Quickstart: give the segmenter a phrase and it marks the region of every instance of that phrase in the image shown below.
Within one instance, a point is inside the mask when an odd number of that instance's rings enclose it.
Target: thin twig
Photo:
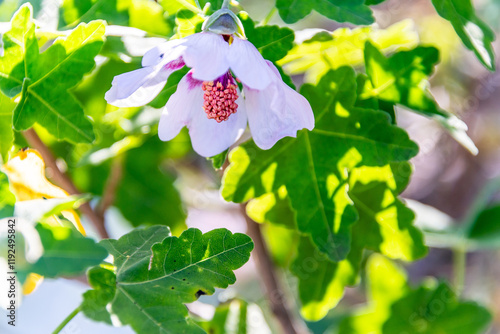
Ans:
[[[105,211],[114,203],[117,189],[120,184],[123,174],[123,157],[120,155],[114,158],[111,166],[110,173],[105,186],[102,198],[99,204],[96,209],[96,214],[104,221]]]
[[[56,334],[60,333],[69,322],[81,311],[81,306],[78,306],[75,310],[70,313],[63,321],[53,332],[52,334]]]
[[[294,318],[287,305],[284,290],[280,287],[274,265],[272,261],[261,231],[260,225],[252,220],[246,213],[246,205],[241,205],[242,213],[246,220],[249,235],[253,239],[255,247],[254,251],[256,256],[257,263],[262,280],[265,286],[270,305],[273,313],[281,325],[282,333],[291,334],[302,334],[309,333],[304,324]]]
[[[80,195],[81,193],[76,187],[71,179],[59,169],[54,156],[50,150],[42,141],[34,129],[30,129],[23,132],[23,134],[29,145],[40,153],[44,160],[47,168],[50,168],[52,172],[51,177],[52,181],[71,195]],[[80,211],[88,217],[95,227],[101,238],[110,238],[105,228],[103,219],[101,219],[91,207],[89,203],[85,203],[79,207]]]

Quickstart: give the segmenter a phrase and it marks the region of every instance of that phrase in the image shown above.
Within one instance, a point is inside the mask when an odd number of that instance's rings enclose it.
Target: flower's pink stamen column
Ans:
[[[219,80],[202,83],[202,88],[204,92],[204,103],[203,107],[209,119],[214,119],[219,123],[228,119],[230,115],[236,113],[238,105],[235,102],[238,97],[237,86],[232,82],[231,78],[224,78],[223,80]],[[225,86],[222,82],[226,82]]]

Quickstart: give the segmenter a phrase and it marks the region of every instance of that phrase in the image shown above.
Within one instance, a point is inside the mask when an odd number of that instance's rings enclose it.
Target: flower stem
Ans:
[[[230,2],[230,0],[224,0],[222,5],[221,8],[229,8]]]
[[[52,334],[56,334],[60,333],[67,324],[81,311],[81,306],[78,306],[75,310],[68,315],[61,323],[53,332]]]
[[[458,247],[453,249],[453,281],[455,288],[455,292],[459,298],[464,289],[465,280],[466,264],[466,260],[467,252],[464,247]]]
[[[277,8],[275,7],[273,7],[266,17],[260,22],[260,25],[267,25],[277,12]]]
[[[40,138],[34,129],[32,128],[23,132],[23,135],[28,142],[29,146],[39,151],[47,167],[51,169],[52,173],[51,179],[54,183],[62,188],[71,195],[77,195],[81,194],[69,176],[62,172],[57,165],[55,157],[50,150]],[[85,203],[80,206],[79,210],[88,217],[95,227],[101,238],[105,239],[109,237],[104,224],[104,220],[99,217],[89,203]]]
[[[254,255],[256,256],[257,264],[266,292],[271,309],[275,317],[278,321],[282,329],[282,333],[293,334],[304,334],[309,332],[304,323],[297,319],[287,305],[287,300],[284,289],[280,286],[275,267],[270,255],[263,236],[260,225],[251,219],[246,213],[246,206],[241,204],[241,210],[247,224],[248,233],[255,245]]]

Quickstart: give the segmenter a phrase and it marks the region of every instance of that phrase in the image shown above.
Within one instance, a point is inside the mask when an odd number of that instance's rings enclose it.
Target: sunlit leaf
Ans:
[[[339,262],[332,262],[317,250],[312,244],[308,238],[302,238],[298,248],[297,255],[291,267],[292,272],[299,278],[299,294],[302,304],[301,312],[306,319],[315,321],[324,317],[331,308],[335,307],[342,297],[346,286],[351,286],[357,283],[364,248],[381,253],[391,258],[409,261],[417,259],[425,255],[426,251],[421,232],[413,226],[414,214],[397,197],[404,189],[408,183],[411,169],[407,163],[403,162],[381,167],[362,167],[354,169],[349,180],[349,194],[359,214],[359,219],[352,227],[351,249],[346,259]]]
[[[432,0],[433,4],[440,16],[444,18],[450,22],[466,47],[474,52],[480,61],[489,69],[495,71],[495,66],[494,53],[492,43],[495,39],[495,34],[490,27],[476,16],[472,2],[469,0]]]
[[[7,176],[2,172],[0,172],[0,218],[11,217],[13,216],[15,202],[16,200],[14,194],[10,191]]]
[[[308,237],[302,237],[297,248],[297,255],[291,265],[290,270],[299,280],[298,288],[299,296],[302,305],[301,310],[301,314],[306,320],[313,321],[317,321],[323,318],[332,308],[336,306],[343,296],[345,287],[353,285],[357,283],[361,258],[363,249],[355,245],[351,245],[351,249],[346,259],[338,262],[334,262],[328,259],[328,257],[321,253]],[[353,236],[353,238],[358,237],[362,236]]]
[[[203,234],[198,229],[188,229],[179,238],[169,236],[168,227],[154,226],[144,230],[136,230],[117,240],[105,240],[100,242],[115,257],[114,264],[116,268],[116,281],[114,297],[110,300],[111,292],[108,288],[112,279],[107,272],[105,280],[94,280],[95,284],[106,290],[106,296],[101,298],[101,305],[109,300],[110,304],[107,309],[112,315],[117,316],[121,323],[128,324],[138,333],[205,333],[188,315],[187,309],[183,304],[195,301],[201,295],[214,293],[216,287],[224,288],[235,282],[234,271],[248,261],[253,244],[249,237],[240,233],[233,234],[225,229],[219,229]]]
[[[242,202],[276,191],[282,186],[286,187],[291,205],[295,212],[298,230],[304,233],[310,234],[315,245],[332,260],[338,261],[344,259],[349,251],[350,225],[357,220],[357,214],[352,201],[347,194],[348,188],[347,183],[349,172],[354,168],[361,165],[372,166],[381,166],[393,161],[405,161],[416,154],[417,148],[404,131],[389,124],[386,114],[379,111],[352,107],[355,99],[356,84],[353,70],[345,67],[329,73],[316,87],[307,85],[302,88],[301,92],[310,102],[315,113],[316,123],[315,128],[312,132],[301,131],[296,139],[287,138],[282,140],[270,150],[260,150],[252,143],[244,144],[230,153],[229,159],[231,163],[224,176],[222,194],[227,201]]]
[[[153,34],[161,35],[165,36],[171,33],[172,29],[165,19],[164,16],[164,11],[161,5],[154,1],[146,0],[132,0],[129,10],[129,26],[144,30]]]
[[[408,163],[403,162],[381,167],[364,167],[358,168],[351,174],[349,195],[353,200],[360,217],[354,228],[358,231],[357,235],[362,241],[364,247],[383,254],[390,258],[411,261],[423,257],[427,251],[423,239],[422,234],[413,224],[415,217],[414,213],[397,197],[408,184],[412,170]]]
[[[13,144],[14,140],[13,126],[12,121],[12,112],[15,107],[15,103],[10,99],[4,95],[0,92],[0,154],[1,158],[4,162],[8,160],[8,152],[11,148]]]
[[[292,229],[296,229],[295,215],[294,211],[290,208],[290,205],[287,192],[286,187],[282,186],[275,192],[265,194],[248,202],[246,207],[246,211],[250,218],[259,223],[270,223],[283,226]]]
[[[20,8],[12,20],[12,29],[4,35],[5,55],[0,60],[0,87],[7,96],[12,97],[21,94],[19,101],[13,113],[13,125],[16,130],[25,130],[37,123],[43,126],[57,138],[67,140],[74,143],[83,142],[92,142],[95,138],[90,120],[86,117],[82,108],[76,100],[68,91],[80,81],[85,73],[89,72],[95,65],[94,58],[102,46],[105,27],[104,22],[98,21],[80,25],[72,31],[68,37],[57,39],[47,50],[40,54],[35,36],[35,28],[31,14],[31,7],[28,3]]]
[[[48,181],[45,175],[45,163],[39,153],[35,150],[31,149],[26,150],[22,150],[8,162],[2,166],[2,170],[8,177],[10,185],[10,189],[19,202],[25,201],[50,199],[55,198],[62,199],[66,202],[70,201],[70,207],[77,199],[68,199],[68,193],[62,189]],[[67,220],[71,221],[80,233],[85,234],[83,227],[77,214],[72,210],[65,208],[67,210],[60,210]]]
[[[323,75],[329,71],[346,65],[353,66],[362,66],[364,63],[364,57],[363,53],[366,41],[370,40],[384,53],[388,53],[403,49],[407,49],[415,46],[418,41],[418,37],[414,29],[414,23],[410,20],[405,20],[383,29],[379,29],[372,27],[362,27],[354,29],[344,28],[340,28],[332,32],[323,31],[316,34],[311,38],[294,47],[287,56],[277,63],[282,65],[285,72],[293,75],[298,74],[305,73],[305,81],[311,83],[317,83]]]
[[[201,10],[197,5],[195,0],[161,0],[160,3],[169,15],[175,15],[179,10],[183,9],[187,9],[195,13],[201,13]]]
[[[391,103],[402,105],[437,121],[461,144],[473,154],[477,154],[478,150],[466,133],[467,125],[455,116],[440,108],[429,91],[428,77],[432,74],[439,57],[438,49],[431,47],[418,47],[412,50],[399,52],[387,58],[374,46],[370,42],[366,42],[364,54],[366,70],[369,80],[365,84],[359,97],[360,100],[375,98]]]
[[[175,20],[177,28],[175,37],[179,38],[183,38],[195,33],[200,32],[204,19],[203,17],[187,9],[182,10],[178,11]]]
[[[369,295],[368,305],[344,319],[338,332],[342,334],[353,333],[375,333],[394,334],[403,332],[432,334],[437,333],[483,333],[487,325],[491,320],[491,316],[486,309],[473,302],[460,301],[446,283],[439,283],[432,279],[426,281],[421,285],[415,288],[409,286],[405,273],[388,260],[378,255],[372,255],[367,264],[367,268]]]
[[[370,8],[364,4],[364,0],[277,0],[276,6],[282,19],[287,23],[294,23],[308,15],[313,10],[331,19],[341,22],[350,22],[356,24],[362,24],[367,25],[373,23],[374,21]]]

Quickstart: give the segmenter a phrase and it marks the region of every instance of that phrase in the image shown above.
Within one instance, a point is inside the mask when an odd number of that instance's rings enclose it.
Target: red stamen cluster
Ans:
[[[203,107],[209,119],[214,119],[219,123],[228,119],[230,115],[236,113],[238,105],[234,102],[238,99],[237,86],[232,83],[228,79],[226,87],[218,80],[214,85],[213,81],[202,83],[202,88],[204,92],[204,103]]]

